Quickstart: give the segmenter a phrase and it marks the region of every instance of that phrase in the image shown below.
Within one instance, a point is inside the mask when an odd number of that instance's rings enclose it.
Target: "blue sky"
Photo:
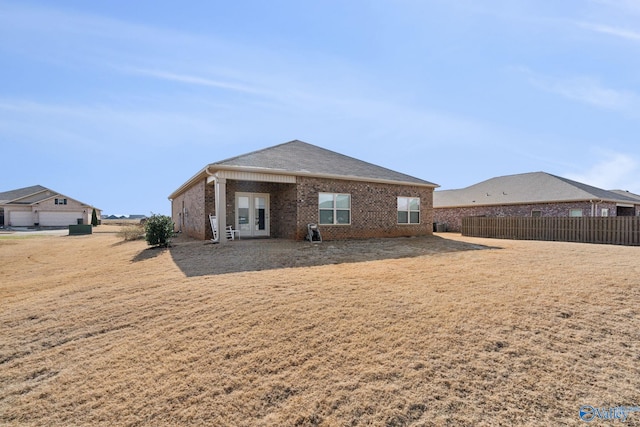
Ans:
[[[170,213],[169,194],[208,163],[297,139],[440,184],[441,189],[461,188],[495,176],[544,171],[607,189],[624,189],[640,194],[640,0],[566,0],[555,2],[499,0],[293,1],[56,1],[0,1],[0,152],[2,168],[0,191],[39,184],[100,208],[107,214]]]

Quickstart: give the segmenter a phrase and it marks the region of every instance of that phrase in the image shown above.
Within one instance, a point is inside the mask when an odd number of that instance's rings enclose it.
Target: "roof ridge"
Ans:
[[[455,191],[467,189],[487,183],[491,181],[498,181],[507,178],[521,177],[527,175],[552,175],[548,173],[543,171],[539,171],[535,172],[526,172],[522,173],[510,174],[503,175],[491,177],[475,183],[469,185],[465,187],[455,189],[443,190],[438,191]]]
[[[428,181],[382,166],[322,147],[296,139],[291,141],[247,153],[209,164],[213,167],[233,167],[252,166],[261,167],[259,160],[256,164],[256,159],[269,159],[266,163],[273,162],[268,168],[292,172],[306,172],[321,173],[320,168],[329,166],[329,171],[336,165],[340,171],[334,168],[332,172],[327,172],[328,175],[347,177],[354,176],[364,177],[368,173],[372,173],[369,178],[381,177],[402,182],[416,181],[414,183],[436,185]],[[289,145],[292,146],[291,154],[281,148]],[[287,165],[292,162],[296,167],[290,169]],[[313,156],[313,160],[309,161],[309,156]]]
[[[614,199],[622,197],[624,200],[635,201],[633,197],[626,196],[622,194],[617,193],[613,191],[604,189],[588,184],[577,181],[567,178],[549,174],[550,175],[586,192],[591,193],[590,189],[591,190],[597,190],[594,192],[600,193],[604,193],[604,195]],[[593,194],[593,195],[601,199],[601,195]]]
[[[434,194],[434,203],[438,206],[469,206],[534,203],[547,203],[565,201],[575,201],[604,200],[612,202],[638,203],[632,196],[617,193],[567,178],[541,171],[507,175],[488,179],[461,189],[437,191]]]
[[[232,161],[236,159],[256,154],[279,147],[296,142],[300,142],[305,144],[312,145],[300,140],[295,139],[290,141],[263,148],[246,153],[241,154],[209,164],[211,165],[215,165],[223,163]]]

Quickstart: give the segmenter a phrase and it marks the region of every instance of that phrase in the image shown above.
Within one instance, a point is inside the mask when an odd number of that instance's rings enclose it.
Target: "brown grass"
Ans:
[[[143,226],[139,224],[128,224],[130,225],[125,225],[121,227],[119,233],[118,231],[118,236],[122,239],[126,241],[140,240],[144,238],[145,234],[145,231]]]
[[[200,265],[237,248],[176,239],[174,250],[147,249],[144,241],[123,242],[108,226],[100,226],[93,235],[0,240],[0,425],[259,425],[353,425],[421,426],[452,425],[577,425],[580,405],[604,406],[640,405],[640,248],[563,243],[473,239],[452,235],[424,240],[425,244],[451,249],[460,241],[459,250],[435,251],[414,257],[222,274],[185,274],[191,257]],[[640,424],[639,413],[630,415],[628,425]],[[398,238],[398,246],[416,242]],[[495,247],[478,250],[482,244]]]
[[[141,220],[143,219],[133,219],[120,218],[116,219],[102,219],[101,222],[102,225],[113,226],[118,226],[137,225],[141,225],[143,221]]]

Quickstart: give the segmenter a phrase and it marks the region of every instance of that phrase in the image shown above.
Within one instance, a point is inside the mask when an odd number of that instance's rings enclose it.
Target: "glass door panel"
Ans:
[[[255,231],[262,231],[266,230],[266,198],[259,196],[254,197],[254,206],[255,212],[254,210]]]
[[[237,196],[237,222],[236,229],[242,232],[250,232],[251,230],[249,214],[250,214],[249,203],[251,198],[247,196]]]
[[[260,236],[269,236],[269,194],[243,193],[236,193],[236,229],[240,231],[240,235],[245,237]]]

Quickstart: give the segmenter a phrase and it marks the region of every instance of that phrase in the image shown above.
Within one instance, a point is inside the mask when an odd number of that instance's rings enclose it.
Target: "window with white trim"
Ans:
[[[351,199],[350,194],[330,193],[319,193],[319,224],[334,225],[349,225],[351,222],[351,217],[350,213],[351,209]]]
[[[55,204],[58,205],[67,205],[67,200],[66,198],[60,199],[56,198],[55,200]]]
[[[397,220],[398,224],[420,224],[420,198],[402,197],[397,197]]]
[[[571,209],[569,213],[569,216],[572,217],[581,217],[583,216],[583,212],[582,209]]]
[[[602,208],[601,211],[601,216],[604,217],[608,217],[609,215],[609,209],[607,208]]]

